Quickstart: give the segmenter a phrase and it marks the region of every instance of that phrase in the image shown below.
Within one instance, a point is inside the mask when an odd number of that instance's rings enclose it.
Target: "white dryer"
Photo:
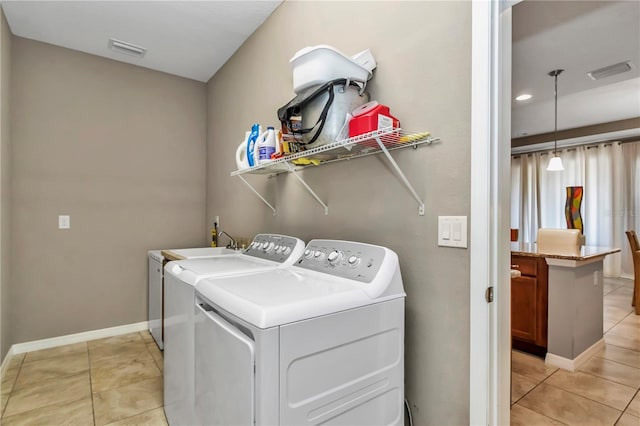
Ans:
[[[196,283],[195,345],[195,406],[198,423],[205,425],[402,425],[404,420],[404,291],[397,255],[387,248],[354,242],[323,240],[312,240],[294,267],[240,276],[206,279]]]
[[[164,408],[167,419],[171,425],[194,425],[194,322],[194,285],[205,277],[222,277],[271,270],[292,265],[304,252],[304,242],[298,238],[271,234],[258,234],[245,252],[208,258],[180,260],[167,263],[165,267],[164,338]]]

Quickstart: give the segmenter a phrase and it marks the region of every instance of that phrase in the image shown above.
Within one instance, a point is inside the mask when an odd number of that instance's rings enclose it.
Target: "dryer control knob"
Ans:
[[[286,255],[289,255],[291,252],[292,251],[291,248],[287,247],[283,247],[283,248],[282,252]]]
[[[324,259],[325,255],[326,254],[321,251],[316,251],[318,252],[315,252],[314,256],[317,261],[320,261]]]
[[[275,244],[272,242],[268,242],[266,248],[263,250],[268,253],[274,251]]]
[[[360,258],[354,255],[353,255],[349,257],[347,261],[350,266],[353,267],[357,267],[360,263]]]
[[[304,257],[308,259],[312,258],[314,256],[314,252],[312,250],[308,249],[307,248],[304,252]]]
[[[335,250],[329,254],[327,259],[329,263],[333,265],[338,264],[342,257],[342,255],[339,251]]]

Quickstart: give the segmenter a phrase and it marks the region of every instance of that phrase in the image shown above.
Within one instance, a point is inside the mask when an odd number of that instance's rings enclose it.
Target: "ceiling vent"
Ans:
[[[125,42],[112,38],[109,41],[109,48],[115,52],[127,54],[133,56],[140,57],[140,58],[144,56],[146,52],[146,48],[138,46]]]
[[[626,61],[598,69],[587,73],[588,76],[593,80],[597,80],[615,75],[629,71],[633,68],[633,64],[629,61]]]

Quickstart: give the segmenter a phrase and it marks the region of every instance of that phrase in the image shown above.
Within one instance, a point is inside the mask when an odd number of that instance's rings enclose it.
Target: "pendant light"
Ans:
[[[550,160],[549,164],[546,170],[549,171],[563,171],[564,169],[561,158],[557,154],[557,97],[558,99],[557,90],[557,85],[558,75],[565,71],[561,69],[557,69],[552,71],[547,75],[554,77],[555,81],[555,89],[554,93],[555,99],[555,113],[554,136],[554,151],[553,156]]]

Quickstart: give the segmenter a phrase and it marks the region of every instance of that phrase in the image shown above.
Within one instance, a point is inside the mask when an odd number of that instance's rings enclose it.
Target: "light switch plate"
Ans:
[[[70,229],[70,216],[68,215],[59,215],[58,218],[59,219],[58,224],[58,229]]]
[[[438,216],[438,246],[462,248],[467,248],[467,216]]]

